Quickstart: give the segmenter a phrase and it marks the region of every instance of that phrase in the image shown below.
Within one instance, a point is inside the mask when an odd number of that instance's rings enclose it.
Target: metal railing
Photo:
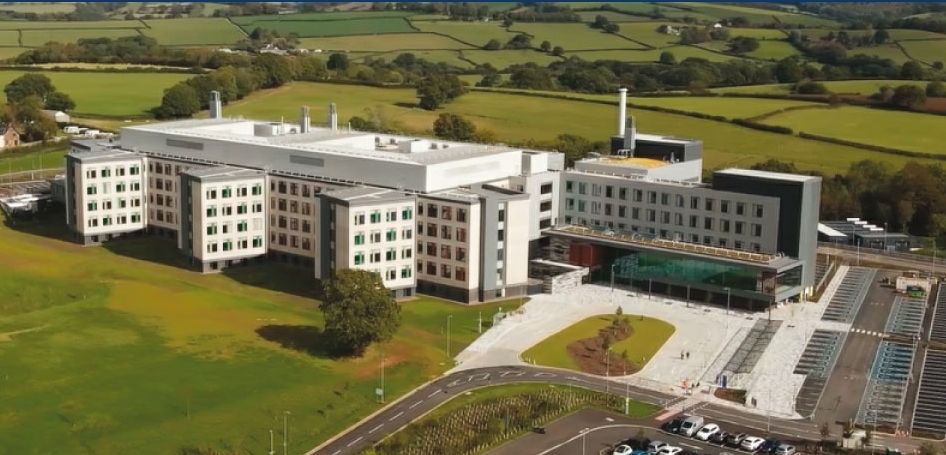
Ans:
[[[859,248],[856,246],[844,244],[836,244],[832,242],[818,242],[818,248],[827,248],[841,250],[845,252],[855,252],[859,251],[862,254],[871,254],[887,256],[887,257],[919,262],[934,263],[938,265],[946,265],[946,258],[936,257],[935,259],[931,256],[900,252],[882,250],[880,249],[869,248],[862,246]]]

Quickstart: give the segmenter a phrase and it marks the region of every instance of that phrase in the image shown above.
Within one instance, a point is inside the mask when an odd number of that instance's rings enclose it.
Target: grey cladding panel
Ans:
[[[170,147],[174,147],[195,150],[204,150],[204,144],[202,143],[172,139],[166,139],[166,145]]]
[[[297,164],[318,167],[325,167],[324,159],[320,158],[309,157],[297,155],[290,155],[289,160],[291,164]]]

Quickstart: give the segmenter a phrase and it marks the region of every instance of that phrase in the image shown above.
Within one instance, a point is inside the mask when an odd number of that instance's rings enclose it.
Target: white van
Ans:
[[[704,418],[699,416],[691,416],[685,420],[681,426],[679,433],[688,437],[692,437],[703,427],[704,423]]]

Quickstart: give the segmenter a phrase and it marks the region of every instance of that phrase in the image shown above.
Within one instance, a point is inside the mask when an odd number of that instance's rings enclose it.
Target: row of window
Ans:
[[[92,179],[100,177],[103,178],[113,177],[112,169],[108,167],[104,167],[100,169],[86,169],[86,178]],[[141,170],[139,165],[135,164],[128,167],[127,170],[127,175],[140,175]],[[126,176],[126,167],[122,166],[116,166],[114,169],[114,176]]]
[[[453,220],[454,216],[454,208],[446,205],[438,206],[437,204],[429,203],[426,206],[426,215],[424,204],[418,204],[418,215],[425,216],[428,218],[437,218],[445,220]],[[467,209],[463,208],[456,208],[456,221],[463,223],[467,222]]]
[[[232,233],[235,226],[236,232],[244,232],[248,231],[250,222],[246,220],[241,220],[234,223],[232,222],[227,222],[219,224],[215,223],[208,224],[206,227],[206,235],[228,234]],[[252,226],[254,231],[258,231],[263,230],[263,218],[256,218],[252,220]]]
[[[225,186],[218,191],[218,188],[214,187],[208,188],[205,191],[205,198],[208,200],[215,200],[219,197],[224,199],[234,197],[244,197],[248,196],[249,189],[248,185],[238,185],[235,189],[231,186]],[[252,186],[252,190],[250,194],[254,196],[262,195],[263,189],[262,183],[257,183]]]
[[[289,246],[293,248],[300,248],[307,251],[312,250],[312,242],[310,238],[293,235],[289,235],[282,233],[278,233],[271,232],[271,243],[283,246]]]
[[[749,216],[749,204],[742,202],[735,202],[727,200],[718,200],[714,198],[694,196],[689,196],[689,205],[686,197],[682,195],[653,191],[646,191],[646,200],[644,190],[619,187],[583,182],[566,181],[566,193],[576,193],[580,195],[587,195],[589,186],[591,190],[590,195],[596,197],[615,198],[621,200],[630,200],[634,202],[651,204],[683,208],[688,206],[692,210],[697,210],[701,208],[706,211],[716,211],[718,206],[719,213],[728,214],[733,213],[737,216]],[[751,204],[751,215],[757,218],[764,218],[764,206],[760,204]]]
[[[365,232],[361,231],[355,233],[354,238],[354,245],[363,245],[366,243],[366,239],[373,244],[382,242],[382,233],[379,229],[371,232],[366,236]],[[390,228],[385,232],[383,241],[389,242],[398,240],[398,231],[394,228]],[[403,240],[407,240],[412,239],[413,235],[412,229],[408,228],[401,228],[400,239]]]
[[[87,211],[110,210],[113,208],[113,201],[107,199],[100,201],[92,200],[87,202]],[[129,200],[124,198],[117,198],[114,202],[114,206],[120,209],[123,209],[129,207],[141,207],[141,198],[133,198]]]
[[[300,218],[288,218],[285,216],[270,215],[270,226],[275,228],[288,229],[294,231],[300,231]],[[306,219],[301,219],[301,232],[306,233],[312,233],[312,222]]]
[[[636,233],[641,233],[669,240],[684,241],[697,244],[701,243],[708,246],[717,246],[723,248],[729,248],[759,252],[761,251],[761,244],[750,241],[747,246],[746,242],[739,240],[735,240],[731,244],[728,238],[715,238],[712,236],[701,236],[698,234],[691,234],[687,235],[679,231],[672,231],[665,229],[658,230],[652,227],[641,228],[640,226],[634,225],[629,226],[624,223],[615,223],[608,221],[603,223],[598,220],[594,220],[591,224],[585,218],[566,216],[564,221],[568,224],[574,224],[582,226],[593,226],[598,227],[603,226],[620,231],[628,231]]]
[[[180,173],[181,169],[181,165],[175,165],[172,174],[172,166],[169,164],[164,164],[156,162],[150,161],[148,162],[149,173],[168,175],[176,175]]]
[[[463,247],[454,247],[449,245],[441,244],[439,248],[439,255],[437,244],[432,242],[417,242],[417,254],[425,254],[431,257],[438,257],[442,259],[454,260],[462,262],[465,262],[467,258],[467,249]],[[501,254],[498,259],[502,259]],[[500,253],[504,250],[498,250]]]
[[[149,177],[149,187],[159,190],[171,192],[175,192],[174,185],[174,181],[170,179],[153,178]]]
[[[210,205],[205,209],[206,217],[215,217],[219,215],[222,216],[230,216],[234,214],[234,206],[229,204],[221,205],[219,211],[217,205]],[[244,202],[236,205],[236,215],[242,215],[248,213],[248,212],[252,206],[252,213],[262,213],[263,202],[256,202],[249,204]]]
[[[127,191],[140,191],[141,187],[140,182],[134,181],[130,182],[119,182],[115,184],[115,193],[123,193]],[[88,184],[86,188],[86,195],[95,195],[99,194],[99,185],[93,184]],[[111,190],[111,184],[107,182],[100,183],[101,190],[101,194],[109,194]]]
[[[311,203],[292,200],[288,201],[283,198],[279,198],[271,197],[271,209],[285,212],[288,208],[288,212],[295,214],[300,212],[300,206],[301,208],[301,214],[306,216],[311,215],[312,206]]]
[[[403,207],[400,212],[401,220],[409,220],[413,219],[413,207],[409,206],[407,207]],[[369,215],[370,224],[376,224],[382,222],[382,215],[381,210],[374,210]],[[353,216],[353,221],[354,225],[364,225],[366,220],[366,214],[363,212],[356,212]],[[396,221],[398,220],[398,211],[389,209],[386,212],[384,219],[389,222]]]
[[[438,225],[433,223],[427,223],[426,226],[422,223],[417,223],[417,230],[419,235],[425,235],[431,238],[439,238],[447,240],[455,240],[464,244],[467,240],[467,231],[465,228],[446,225],[440,225],[438,231]]]
[[[156,205],[161,206],[174,207],[174,197],[170,195],[156,194],[149,194],[149,202]]]
[[[158,210],[149,210],[150,214],[151,214],[150,219],[155,220],[159,222],[165,222],[171,224],[175,224],[175,212],[170,210],[165,211],[160,209]]]
[[[271,180],[271,191],[281,194],[288,194],[293,196],[297,196],[301,194],[302,197],[309,197],[314,194],[318,194],[322,192],[323,188],[313,184],[310,188],[310,185],[303,183],[289,182],[288,184],[284,181]]]
[[[262,236],[256,236],[252,238],[252,244],[249,238],[240,238],[236,240],[228,239],[221,241],[212,240],[206,243],[206,252],[208,253],[227,252],[235,250],[242,250],[252,248],[261,248],[263,245],[263,240]]]
[[[382,256],[381,250],[373,250],[366,255],[363,251],[356,251],[353,255],[353,261],[354,265],[363,265],[367,262],[372,264],[376,263],[396,261],[400,259],[409,259],[413,257],[413,251],[411,247],[400,248],[400,255],[397,248],[388,248]]]
[[[724,233],[732,232],[737,235],[751,235],[757,237],[762,237],[762,224],[750,223],[750,228],[747,233],[745,221],[734,221],[724,218],[718,219],[711,217],[701,217],[697,215],[687,215],[665,211],[657,211],[653,209],[642,209],[638,207],[628,207],[623,205],[617,206],[617,210],[609,203],[602,203],[595,201],[589,202],[567,198],[565,206],[566,211],[575,211],[579,213],[589,213],[593,215],[600,215],[637,220],[653,223],[659,223],[664,225],[687,226],[693,229],[702,229],[710,231],[718,230]]]
[[[411,278],[412,274],[411,266],[405,266],[400,269],[400,273],[396,268],[391,267],[386,269],[383,275],[380,269],[371,269],[370,272],[382,277],[383,281],[392,281],[398,279],[399,274],[401,279],[406,279]]]
[[[87,227],[92,228],[102,226],[123,225],[133,223],[141,223],[141,213],[139,212],[128,214],[109,215],[99,218],[94,216],[87,218]]]
[[[419,260],[416,264],[416,269],[418,273],[422,273],[434,277],[440,276],[438,277],[449,279],[454,279],[458,281],[465,282],[467,279],[467,271],[466,267],[460,266],[454,266],[447,264],[440,264],[439,271],[438,270],[437,263],[430,261],[426,261],[426,271],[425,268],[425,262]]]

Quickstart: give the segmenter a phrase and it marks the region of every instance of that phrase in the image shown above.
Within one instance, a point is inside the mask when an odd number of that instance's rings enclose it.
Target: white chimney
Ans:
[[[618,127],[618,135],[623,136],[625,133],[626,104],[627,102],[627,88],[621,87],[619,90],[619,104]]]
[[[328,121],[329,127],[332,131],[338,131],[338,115],[336,105],[335,103],[331,103],[329,107]]]
[[[624,148],[630,151],[632,157],[636,146],[636,120],[633,115],[626,117],[625,129],[623,134],[624,140]]]
[[[300,133],[304,134],[310,132],[311,123],[310,119],[309,106],[301,106],[300,125]]]
[[[210,118],[215,119],[219,119],[223,118],[222,113],[222,104],[219,91],[211,91],[211,96],[209,110]]]

